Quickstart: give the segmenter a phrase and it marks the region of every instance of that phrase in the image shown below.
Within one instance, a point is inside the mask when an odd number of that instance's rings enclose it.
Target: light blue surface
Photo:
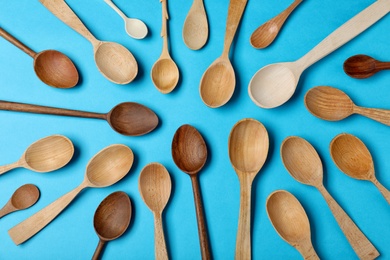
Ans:
[[[152,214],[143,202],[138,190],[138,177],[142,167],[151,162],[160,162],[167,167],[173,182],[172,194],[164,215],[165,234],[169,253],[172,259],[200,259],[197,227],[190,178],[176,167],[171,157],[171,143],[174,133],[179,126],[187,123],[196,127],[204,137],[209,149],[208,163],[199,176],[212,251],[214,259],[234,259],[239,203],[239,182],[228,158],[227,145],[230,129],[239,119],[251,117],[261,121],[270,133],[270,148],[268,159],[253,184],[252,248],[254,259],[302,259],[297,251],[281,239],[274,230],[266,214],[265,201],[270,193],[278,189],[287,189],[300,200],[310,219],[314,247],[321,259],[358,259],[338,226],[324,200],[316,189],[299,183],[288,174],[281,162],[279,151],[282,140],[291,135],[297,135],[309,140],[317,150],[324,164],[324,185],[380,252],[382,259],[390,259],[390,206],[371,183],[354,180],[340,172],[332,161],[329,152],[329,142],[340,132],[353,133],[365,142],[373,156],[378,178],[386,187],[390,188],[390,127],[359,116],[353,116],[341,122],[326,122],[313,116],[304,108],[303,97],[307,90],[318,85],[329,85],[342,89],[360,106],[390,108],[390,73],[384,71],[367,80],[354,80],[343,73],[342,66],[344,60],[355,54],[364,53],[382,60],[390,60],[390,17],[386,17],[345,46],[308,69],[303,75],[293,98],[283,106],[272,110],[261,109],[253,104],[247,93],[247,86],[254,73],[262,67],[271,63],[298,59],[344,22],[375,1],[335,1],[304,0],[289,19],[276,41],[268,49],[256,50],[249,45],[249,37],[257,27],[286,8],[292,0],[270,1],[249,1],[233,45],[230,57],[236,72],[237,86],[232,100],[222,108],[210,109],[201,102],[198,88],[201,76],[208,66],[221,54],[229,0],[205,0],[210,26],[210,34],[208,44],[200,51],[189,50],[182,41],[182,27],[192,1],[168,0],[171,55],[178,65],[181,75],[178,87],[169,95],[160,94],[153,85],[149,75],[152,66],[161,53],[161,5],[158,0],[115,0],[116,4],[129,16],[141,19],[148,25],[149,35],[143,40],[134,40],[125,33],[122,19],[102,0],[66,1],[98,39],[118,42],[131,50],[139,63],[139,74],[134,82],[128,85],[115,85],[104,78],[95,66],[91,44],[54,16],[36,0],[9,1],[0,2],[0,25],[34,50],[56,49],[68,55],[75,63],[81,76],[80,84],[73,89],[64,90],[47,87],[34,75],[32,59],[4,39],[0,38],[0,99],[106,113],[116,104],[126,101],[140,102],[158,113],[161,123],[153,133],[140,137],[125,137],[114,132],[104,121],[0,111],[0,165],[16,161],[31,143],[43,137],[54,134],[64,134],[73,141],[76,149],[74,158],[69,165],[55,172],[42,174],[23,169],[17,169],[0,176],[0,205],[5,204],[15,189],[26,183],[38,184],[42,196],[36,206],[0,219],[0,259],[90,259],[98,242],[92,223],[94,212],[100,202],[111,192],[122,190],[129,194],[134,205],[133,223],[123,237],[107,245],[103,259],[154,259],[154,231]],[[7,233],[9,229],[77,186],[82,182],[86,165],[90,158],[100,150],[113,143],[122,143],[132,148],[136,158],[132,169],[126,178],[112,187],[101,189],[87,189],[58,217],[42,231],[21,246],[15,246]]]

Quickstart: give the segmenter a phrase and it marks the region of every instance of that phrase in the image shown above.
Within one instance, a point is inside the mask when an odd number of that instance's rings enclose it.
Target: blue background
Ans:
[[[330,33],[374,1],[305,0],[294,12],[273,44],[265,50],[255,50],[249,43],[249,37],[256,28],[285,9],[292,1],[252,0],[248,3],[230,55],[237,77],[236,91],[230,102],[222,108],[210,109],[201,102],[198,88],[201,76],[209,65],[221,55],[229,0],[205,0],[210,27],[209,41],[202,50],[192,51],[185,46],[182,39],[182,27],[192,1],[168,0],[171,55],[178,65],[181,75],[178,87],[169,95],[160,94],[150,80],[150,69],[161,53],[161,3],[157,0],[115,0],[116,4],[130,17],[140,18],[148,25],[149,35],[144,40],[134,40],[125,33],[122,19],[101,0],[67,0],[69,5],[98,39],[118,42],[131,50],[139,63],[139,73],[135,81],[128,85],[117,85],[110,82],[99,73],[94,62],[91,44],[54,16],[36,0],[4,1],[0,3],[0,25],[35,51],[55,49],[67,54],[76,65],[81,76],[80,84],[74,88],[65,90],[48,87],[35,76],[32,59],[4,39],[0,39],[0,99],[106,113],[116,104],[126,101],[140,102],[158,113],[161,123],[153,133],[140,137],[128,137],[117,134],[103,121],[88,119],[59,117],[2,111],[0,115],[0,165],[16,161],[31,143],[43,137],[54,134],[63,134],[74,142],[76,153],[70,164],[60,170],[49,173],[37,173],[24,169],[17,169],[0,176],[0,205],[5,204],[15,189],[26,183],[38,184],[42,196],[35,206],[0,219],[0,259],[90,259],[98,242],[92,223],[95,210],[100,202],[110,193],[119,190],[127,192],[132,199],[134,211],[132,224],[124,236],[108,244],[102,259],[154,259],[154,238],[153,215],[142,201],[138,188],[138,179],[141,169],[150,162],[160,162],[166,166],[171,175],[173,186],[171,197],[164,214],[164,224],[168,250],[172,259],[200,259],[196,219],[190,178],[176,167],[171,157],[171,140],[177,128],[186,122],[196,127],[204,137],[209,149],[208,163],[199,176],[213,257],[217,259],[234,259],[239,203],[239,181],[230,163],[227,150],[228,136],[233,125],[242,118],[251,117],[261,121],[270,133],[270,148],[267,160],[253,184],[252,248],[254,259],[302,259],[297,251],[278,236],[267,217],[265,203],[269,194],[278,189],[287,189],[300,200],[310,219],[313,244],[321,259],[353,259],[357,258],[319,192],[294,180],[283,167],[279,153],[281,141],[289,135],[297,135],[309,140],[317,150],[324,164],[324,185],[381,253],[381,259],[390,259],[390,207],[375,187],[369,182],[354,180],[340,172],[332,161],[329,152],[329,143],[339,133],[346,132],[354,134],[365,142],[373,156],[378,178],[386,187],[390,187],[390,155],[389,127],[359,116],[353,116],[340,122],[323,121],[311,115],[304,106],[303,97],[307,90],[318,85],[329,85],[342,89],[359,105],[371,107],[390,108],[390,73],[382,72],[367,80],[356,80],[345,75],[342,69],[343,61],[354,54],[364,53],[382,60],[390,60],[389,43],[390,17],[386,17],[346,45],[306,70],[292,99],[281,107],[270,110],[261,109],[253,104],[247,94],[248,83],[257,70],[270,63],[295,60],[301,57]],[[15,247],[7,233],[9,229],[41,209],[82,182],[86,165],[90,158],[100,150],[113,143],[122,143],[132,148],[136,159],[128,176],[116,185],[102,189],[88,189],[81,193],[73,203],[48,226],[24,244]]]

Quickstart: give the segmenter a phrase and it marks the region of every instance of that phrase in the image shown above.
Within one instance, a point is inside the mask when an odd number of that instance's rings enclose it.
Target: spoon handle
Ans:
[[[0,26],[0,36],[1,36],[8,41],[20,49],[27,54],[33,58],[35,57],[37,53],[32,50],[21,42],[6,31],[2,28]]]
[[[390,126],[390,110],[380,109],[371,108],[367,108],[355,106],[353,109],[353,112],[367,117],[386,125]]]
[[[155,235],[155,259],[158,260],[168,260],[168,255],[166,245],[163,228],[162,221],[162,217],[160,213],[158,214],[154,214]]]
[[[0,218],[1,218],[10,213],[17,210],[15,207],[13,207],[11,203],[10,204],[10,200],[4,207],[0,209]]]
[[[388,203],[390,204],[390,191],[388,190],[375,178],[375,179],[371,181],[374,183],[374,184],[379,190]]]
[[[117,14],[121,16],[124,20],[128,18],[127,17],[114,3],[110,0],[104,0],[104,2],[108,4],[116,13],[117,11]]]
[[[163,46],[162,53],[160,57],[161,58],[170,58],[168,47],[168,31],[167,22],[169,18],[167,6],[167,0],[160,0],[160,1],[162,4],[162,23],[161,36],[163,39]]]
[[[102,241],[100,238],[97,246],[93,255],[92,260],[96,260],[100,259],[100,256],[105,245],[105,241]]]
[[[295,246],[297,250],[301,253],[302,257],[306,260],[318,260],[320,259],[317,254],[311,243],[310,239],[309,241],[300,243]]]
[[[18,162],[12,163],[7,165],[1,166],[0,167],[0,175],[5,173],[9,171],[18,167],[21,167],[19,160]]]

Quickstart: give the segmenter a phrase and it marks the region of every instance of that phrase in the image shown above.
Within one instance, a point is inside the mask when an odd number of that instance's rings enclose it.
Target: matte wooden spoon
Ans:
[[[344,66],[343,66],[345,73],[351,77],[359,79],[364,79],[372,76],[378,72],[384,70],[389,70],[390,68],[390,62],[385,62],[379,61],[369,56],[365,55],[356,55],[349,58],[344,62]]]
[[[56,170],[66,165],[70,161],[73,156],[74,152],[74,147],[72,142],[67,137],[60,135],[53,135],[41,139],[35,142],[29,146],[18,161],[14,163],[3,166],[0,166],[0,175],[11,170],[18,167],[23,167],[30,170],[37,172],[48,172]]]
[[[302,183],[317,188],[324,198],[341,229],[355,252],[360,259],[374,259],[380,255],[376,249],[360,230],[349,216],[345,212],[328,192],[323,185],[323,172],[321,160],[316,151],[310,143],[299,137],[292,136],[285,139],[281,146],[281,155],[284,166],[293,178]]]
[[[229,51],[237,29],[247,3],[247,0],[231,0],[229,5],[225,36],[224,45],[222,55],[213,62],[203,74],[200,84],[200,95],[204,103],[211,108],[216,108],[222,106],[228,102],[234,93],[236,82],[235,73],[229,58]]]
[[[289,192],[283,190],[279,190],[272,193],[267,199],[266,208],[268,216],[274,228],[281,238],[299,251],[304,259],[311,260],[319,260],[319,258],[313,247],[311,240],[311,233],[309,220],[304,209],[298,200]]]
[[[129,226],[132,215],[132,211],[131,202],[129,196],[123,192],[120,191],[112,193],[103,200],[98,207],[95,212],[94,219],[94,228],[99,238],[99,242],[97,247],[92,258],[94,260],[100,259],[100,256],[106,243],[122,236]]]
[[[84,37],[93,44],[95,62],[100,72],[109,80],[118,84],[126,84],[132,81],[136,76],[138,72],[138,66],[134,57],[130,51],[120,44],[112,42],[105,42],[97,40],[89,31],[72,10],[65,2],[64,0],[39,0],[44,6],[58,18]]]
[[[60,88],[72,88],[78,83],[79,77],[78,71],[72,61],[64,54],[58,51],[54,50],[47,50],[37,53],[32,50],[3,29],[0,26],[0,35],[20,49],[33,58],[34,62],[34,70],[39,79],[46,84],[53,87]]]
[[[330,145],[330,151],[332,159],[339,169],[347,175],[353,178],[360,180],[365,180],[370,181],[377,187],[389,204],[390,204],[390,192],[379,182],[375,176],[375,172],[373,160],[371,154],[368,149],[362,141],[358,138],[350,134],[340,134],[333,139]]]
[[[301,0],[295,0],[290,6],[281,13],[268,21],[256,29],[251,35],[250,40],[251,45],[255,48],[265,48],[269,46],[274,40],[277,36],[282,28],[285,22],[294,9],[303,1]]]
[[[2,209],[0,209],[0,218],[1,218],[10,213],[17,211],[26,209],[30,207],[35,204],[38,200],[40,196],[40,192],[36,185],[30,184],[26,184],[20,187],[15,191],[10,199]]]
[[[198,50],[202,48],[205,44],[207,42],[209,31],[207,16],[204,5],[203,0],[194,0],[189,12],[185,20],[182,33],[184,42],[188,48],[194,50]]]
[[[50,114],[64,116],[68,116],[89,118],[102,119],[107,121],[113,130],[121,134],[131,136],[137,136],[146,134],[155,129],[159,122],[157,115],[150,109],[140,104],[132,102],[126,102],[118,104],[107,113],[106,114],[81,111],[50,107],[4,101],[0,101],[0,110],[16,111],[23,112],[43,114]]]
[[[250,81],[248,89],[250,97],[257,106],[264,108],[275,108],[285,103],[291,98],[295,91],[300,77],[304,70],[316,62],[329,54],[371,26],[390,11],[390,0],[378,0],[365,9],[341,26],[300,59],[293,62],[277,63],[266,66],[257,71]]]
[[[160,260],[165,260],[169,259],[168,256],[163,227],[162,220],[162,213],[165,207],[168,202],[171,192],[171,181],[170,176],[168,172],[164,166],[158,163],[151,163],[144,167],[140,174],[139,181],[139,190],[142,198],[145,203],[152,212],[154,217],[155,237],[155,259]]]
[[[390,111],[382,109],[367,108],[356,106],[350,98],[345,93],[338,89],[326,86],[320,86],[311,89],[306,93],[305,98],[305,104],[307,109],[315,116],[325,120],[332,121],[336,121],[341,120],[353,114],[359,114],[367,117],[389,126],[390,126]]]
[[[205,164],[207,160],[207,146],[201,134],[193,127],[189,125],[182,125],[176,132],[173,138],[172,145],[172,156],[175,163],[181,170],[189,175],[192,183],[196,212],[202,259],[211,259],[211,254],[209,246],[208,234],[207,227],[205,222],[203,206],[199,184],[198,178],[198,174]]]
[[[88,188],[100,188],[110,186],[122,179],[129,171],[133,163],[134,158],[132,150],[128,146],[116,144],[106,147],[94,156],[89,162],[87,166],[85,176],[83,182],[77,187],[75,189],[64,195],[49,205],[22,222],[11,228],[8,232],[15,244],[18,245],[29,239],[50,223],[54,219],[64,210],[83,189]]]
[[[251,196],[252,182],[262,167],[267,157],[269,146],[269,137],[266,129],[259,121],[247,118],[236,123],[231,131],[228,144],[229,156],[231,163],[238,176],[240,184],[240,205],[239,218],[236,245],[235,259],[251,259]]]

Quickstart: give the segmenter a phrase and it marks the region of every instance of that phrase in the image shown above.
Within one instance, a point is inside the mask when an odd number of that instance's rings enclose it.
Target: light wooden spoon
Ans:
[[[379,182],[375,176],[375,172],[373,160],[371,154],[368,149],[362,141],[358,138],[350,134],[340,134],[333,139],[330,145],[330,152],[333,160],[339,169],[347,175],[353,178],[360,180],[365,180],[370,181],[377,187],[389,204],[390,204],[390,192]]]
[[[132,150],[128,146],[116,144],[107,147],[95,155],[89,162],[87,166],[84,180],[78,187],[61,197],[46,207],[12,228],[8,232],[15,244],[18,245],[29,239],[50,223],[54,219],[65,209],[82,190],[89,187],[92,188],[98,188],[110,186],[122,179],[129,171],[133,163],[134,158]]]
[[[26,209],[30,207],[35,204],[38,200],[40,196],[40,192],[36,185],[30,184],[25,184],[17,189],[13,194],[10,199],[2,209],[0,209],[0,218],[1,218],[10,213],[17,211]]]
[[[252,182],[262,167],[267,157],[269,146],[269,138],[266,128],[257,120],[247,118],[236,123],[231,131],[228,144],[229,156],[232,165],[238,176],[240,183],[240,205],[239,218],[236,245],[235,259],[251,259],[251,196]]]
[[[182,32],[184,42],[188,48],[194,50],[198,50],[202,48],[205,44],[207,42],[209,31],[207,16],[204,5],[203,0],[194,0],[189,12],[185,20],[183,28],[183,34]]]
[[[302,183],[317,188],[324,198],[341,229],[355,252],[360,259],[374,259],[379,256],[379,252],[376,249],[360,230],[349,216],[345,212],[328,192],[323,185],[323,172],[321,160],[316,151],[311,144],[302,138],[293,136],[285,139],[281,146],[281,155],[284,166],[293,178]]]

